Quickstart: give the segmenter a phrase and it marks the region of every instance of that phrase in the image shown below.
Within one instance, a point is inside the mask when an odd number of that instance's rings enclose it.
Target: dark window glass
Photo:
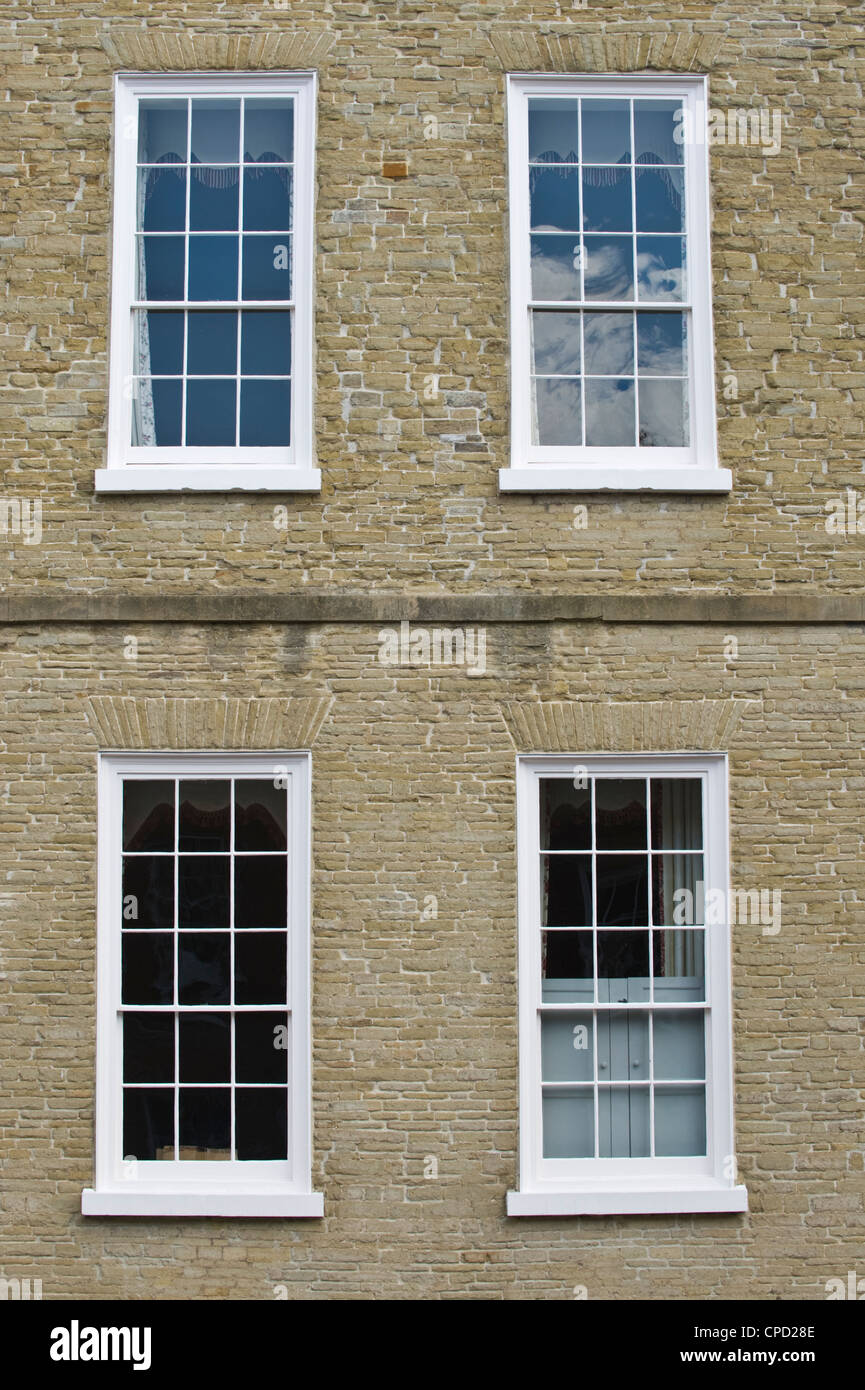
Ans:
[[[179,1101],[180,1133],[180,1158],[194,1161],[199,1158],[213,1157],[230,1158],[231,1113],[230,1091],[226,1089],[217,1089],[181,1087]]]
[[[173,1003],[174,991],[174,935],[167,933],[153,933],[123,932],[122,945],[122,1003],[127,1004],[146,1004],[163,1005]]]
[[[180,1013],[179,1018],[179,1061],[181,1082],[228,1082],[230,1078],[230,1015],[226,1013],[215,1014],[205,1013]]]
[[[229,927],[229,880],[230,870],[228,857],[186,856],[179,859],[179,909],[178,918],[180,927],[225,928]]]
[[[184,1004],[221,1004],[230,1002],[230,939],[228,933],[201,933],[183,932],[179,934],[178,958],[179,980],[179,1003]]]
[[[174,1158],[174,1093],[172,1088],[160,1089],[133,1089],[124,1090],[123,1115],[123,1158],[136,1158],[142,1161],[151,1161]]]
[[[571,780],[559,779],[545,779],[541,784],[541,848],[553,850],[578,850],[591,848],[591,788],[575,788]]]
[[[235,861],[235,927],[243,928],[287,927],[287,862],[284,857],[270,858],[236,856]]]
[[[542,855],[542,926],[592,926],[591,887],[591,857],[586,855]]]
[[[281,1087],[265,1087],[254,1089],[240,1088],[235,1092],[236,1102],[236,1134],[237,1156],[239,1160],[258,1161],[285,1159],[287,1152],[287,1090]]]
[[[287,955],[287,937],[285,933],[275,932],[260,933],[246,932],[234,939],[235,957],[235,1003],[243,1004],[284,1003],[287,997],[286,991],[287,977],[286,965]]]
[[[280,1082],[284,1084],[287,1080],[287,1014],[267,1013],[238,1013],[235,1019],[235,1078],[237,1082],[256,1083]]]
[[[125,780],[123,786],[123,849],[130,851],[171,851],[174,847],[174,783],[170,781],[145,781]],[[165,315],[166,318],[179,319],[180,315]]]
[[[125,857],[123,862],[122,921],[125,926],[144,928],[172,928],[174,924],[174,856],[157,857],[142,856],[138,857]]]
[[[626,850],[647,848],[646,784],[644,779],[600,779],[595,782],[596,804],[596,849],[601,850]]]
[[[597,887],[597,924],[611,926],[637,926],[648,925],[648,855],[598,855],[596,861]]]
[[[139,1014],[125,1014],[123,1020],[123,1080],[129,1083],[170,1083],[174,1082],[175,1039],[174,1014],[143,1013]]]
[[[226,781],[181,781],[179,785],[180,811],[180,832],[179,847],[181,851],[189,851],[197,853],[227,851],[230,846],[230,783]]]

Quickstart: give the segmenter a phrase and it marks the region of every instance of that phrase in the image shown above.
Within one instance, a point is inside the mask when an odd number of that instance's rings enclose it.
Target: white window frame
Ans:
[[[633,490],[728,492],[732,485],[731,471],[718,466],[715,400],[710,245],[710,201],[706,78],[649,75],[568,77],[542,74],[508,74],[507,82],[510,238],[511,465],[498,471],[501,492]],[[684,141],[688,267],[691,311],[689,339],[691,441],[690,448],[590,447],[541,446],[531,443],[531,348],[529,308],[531,301],[530,230],[528,188],[528,101],[532,96],[599,96],[680,98],[687,114],[684,129],[695,136]]]
[[[106,467],[95,471],[96,492],[242,491],[319,492],[322,477],[315,463],[313,431],[313,358],[314,173],[316,73],[170,74],[115,75],[113,251],[108,433]],[[133,366],[132,307],[135,303],[135,231],[138,107],[141,97],[164,96],[289,96],[294,98],[294,166],[292,300],[291,444],[287,447],[134,447],[131,443],[131,381]]]
[[[322,1217],[324,1196],[311,1190],[310,791],[310,754],[294,752],[260,753],[103,753],[98,758],[97,1016],[96,1139],[94,1187],[83,1190],[81,1210],[84,1216]],[[288,852],[289,895],[288,1050],[289,1121],[289,1155],[286,1162],[124,1162],[122,1150],[122,1072],[121,937],[118,908],[122,900],[122,778],[179,776],[287,777],[289,825]]]
[[[562,775],[573,779],[577,766],[592,776],[699,776],[703,783],[704,871],[707,899],[710,888],[729,890],[727,755],[667,754],[629,756],[574,753],[567,756],[522,756],[517,758],[517,830],[519,953],[520,1156],[519,1189],[506,1194],[509,1216],[699,1212],[735,1212],[747,1210],[747,1191],[735,1179],[733,1127],[733,1080],[729,928],[708,926],[705,949],[708,1029],[706,1058],[708,1158],[594,1159],[545,1159],[542,1154],[540,902],[540,779]],[[580,1005],[564,1004],[552,1007],[573,1012]]]

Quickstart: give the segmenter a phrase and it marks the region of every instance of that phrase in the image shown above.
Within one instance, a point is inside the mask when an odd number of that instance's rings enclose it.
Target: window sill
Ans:
[[[741,1185],[733,1187],[707,1184],[689,1188],[678,1183],[631,1189],[595,1187],[581,1190],[511,1191],[507,1193],[507,1216],[512,1217],[530,1216],[612,1215],[696,1213],[735,1213],[748,1211],[747,1189]]]
[[[323,1194],[311,1192],[288,1192],[281,1190],[238,1191],[223,1188],[211,1191],[200,1190],[187,1192],[151,1190],[119,1191],[84,1189],[82,1193],[81,1210],[83,1216],[154,1217],[243,1217],[272,1218],[316,1218],[324,1216]]]
[[[313,468],[262,466],[258,465],[200,466],[158,464],[107,468],[96,470],[94,480],[96,493],[172,492],[183,491],[216,492],[221,493],[234,490],[284,493],[291,492],[319,492],[321,488],[321,470]]]
[[[713,467],[638,468],[595,466],[557,466],[532,465],[523,467],[512,467],[499,470],[499,492],[559,492],[636,491],[706,493],[726,493],[732,490],[732,475],[731,470]]]

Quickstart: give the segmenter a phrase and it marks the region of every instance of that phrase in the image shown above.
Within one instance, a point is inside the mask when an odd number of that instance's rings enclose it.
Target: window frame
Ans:
[[[316,72],[289,73],[177,74],[114,74],[113,232],[108,427],[106,466],[95,473],[96,492],[175,491],[320,491],[321,475],[315,464],[313,429],[313,311]],[[222,449],[203,446],[135,447],[131,444],[131,397],[127,386],[132,374],[132,306],[135,302],[135,228],[138,115],[138,103],[143,97],[260,96],[291,96],[294,100],[294,161],[292,250],[292,302],[291,443],[285,448],[236,446]]]
[[[499,470],[500,491],[559,491],[636,490],[728,492],[732,485],[731,471],[719,467],[715,402],[708,140],[705,135],[707,110],[707,78],[644,74],[576,76],[541,74],[508,74],[507,84],[508,175],[510,218],[511,457],[509,466]],[[533,96],[579,96],[643,98],[653,96],[680,99],[687,114],[685,129],[695,135],[683,144],[690,312],[689,359],[691,443],[687,449],[534,445],[531,441],[531,345],[528,318],[531,299],[530,227],[528,189],[528,101]]]
[[[310,753],[278,751],[263,753],[101,753],[98,763],[97,1013],[95,1136],[95,1185],[82,1191],[82,1215],[317,1217],[323,1215],[323,1196],[311,1188],[311,983],[310,882],[311,856]],[[288,1081],[289,1099],[289,1148],[286,1163],[203,1162],[174,1160],[164,1179],[153,1170],[168,1169],[168,1163],[125,1164],[122,1149],[122,1082],[121,941],[117,908],[122,899],[122,802],[124,778],[255,776],[271,778],[284,772],[288,779],[289,969],[287,1011],[289,1015]]]
[[[588,776],[700,776],[703,782],[705,892],[718,887],[729,895],[728,776],[726,754],[628,754],[519,755],[516,770],[518,899],[519,1086],[519,1187],[506,1196],[509,1216],[747,1211],[747,1190],[727,1175],[734,1152],[732,1018],[729,926],[705,926],[707,1046],[706,1051],[707,1158],[543,1159],[542,1150],[540,915],[540,779],[573,775],[576,767],[584,768]],[[587,1005],[561,1005],[562,1011],[585,1012]]]

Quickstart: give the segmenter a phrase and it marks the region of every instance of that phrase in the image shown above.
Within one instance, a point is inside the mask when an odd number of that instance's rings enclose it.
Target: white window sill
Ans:
[[[557,466],[531,465],[524,467],[512,467],[499,470],[499,492],[557,492],[642,491],[704,493],[728,493],[732,487],[731,470],[713,467],[681,466],[672,468],[584,466]]]
[[[323,1194],[311,1192],[287,1192],[281,1189],[242,1192],[225,1188],[209,1191],[202,1189],[196,1191],[124,1190],[112,1191],[84,1189],[82,1193],[81,1210],[83,1216],[205,1217],[316,1218],[324,1215]]]
[[[668,1186],[660,1184],[628,1190],[598,1187],[581,1190],[511,1191],[507,1193],[507,1213],[508,1217],[539,1216],[662,1214],[714,1212],[723,1213],[744,1212],[748,1210],[747,1189],[742,1185],[733,1187],[708,1184],[692,1187],[672,1183]]]
[[[259,465],[201,466],[158,464],[154,465],[134,465],[96,470],[94,477],[96,493],[172,492],[179,491],[224,492],[230,491],[319,492],[321,488],[321,470],[313,468],[263,466]]]

